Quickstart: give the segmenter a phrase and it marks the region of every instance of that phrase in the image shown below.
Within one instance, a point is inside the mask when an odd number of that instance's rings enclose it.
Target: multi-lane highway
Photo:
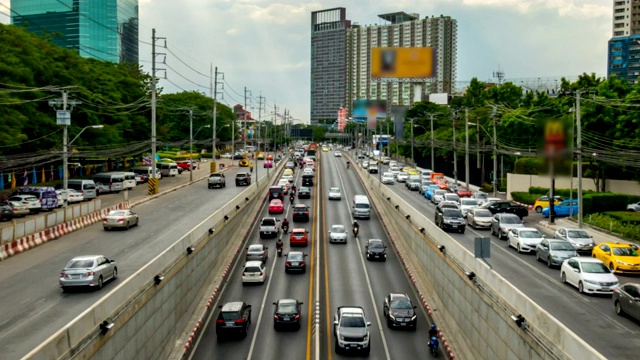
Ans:
[[[101,254],[117,260],[119,281],[128,277],[164,250],[187,232],[246,188],[234,186],[235,173],[247,170],[234,168],[226,173],[227,187],[223,189],[208,190],[205,180],[175,191],[134,208],[140,219],[140,225],[127,231],[104,231],[100,222],[51,242],[0,262],[0,345],[0,359],[16,359],[26,354],[109,292],[116,284],[108,282],[101,291],[81,291],[63,294],[58,285],[58,275],[70,259],[78,255]],[[260,168],[262,177],[267,174]]]
[[[368,262],[364,255],[364,242],[370,238],[378,238],[389,244],[386,233],[374,211],[370,220],[358,220],[361,225],[359,237],[356,241],[351,234],[346,244],[328,244],[328,232],[332,224],[344,224],[350,231],[352,222],[350,207],[354,194],[366,194],[355,174],[346,168],[345,158],[334,158],[332,152],[322,154],[317,164],[316,179],[311,200],[296,200],[310,206],[311,219],[309,223],[291,223],[292,227],[300,225],[310,231],[310,245],[304,250],[307,254],[307,272],[303,274],[285,274],[284,269],[284,259],[276,257],[275,240],[260,240],[257,229],[253,228],[247,243],[261,243],[269,245],[269,258],[267,262],[267,279],[265,285],[241,286],[241,275],[244,258],[240,256],[216,305],[231,301],[243,301],[252,305],[252,323],[246,338],[239,340],[216,342],[215,320],[219,311],[213,312],[192,355],[193,359],[217,358],[232,359],[301,359],[319,356],[324,359],[343,358],[335,353],[332,324],[337,305],[354,305],[363,307],[367,318],[370,323],[371,352],[370,359],[418,359],[429,358],[426,343],[429,326],[425,313],[418,307],[418,331],[401,331],[388,329],[382,311],[383,298],[390,292],[407,293],[418,306],[418,298],[399,260],[390,245],[386,262]],[[282,298],[295,298],[304,302],[301,330],[292,332],[275,332],[273,325],[273,302]],[[342,200],[329,201],[327,193],[330,187],[342,188]],[[288,240],[284,238],[284,253],[289,251]],[[295,178],[297,186],[301,185],[298,172]],[[261,216],[268,216],[266,205]],[[286,215],[291,219],[290,209],[286,208]],[[317,320],[318,325],[314,326],[313,318]]]
[[[640,325],[630,318],[617,316],[610,296],[592,296],[579,294],[574,287],[562,284],[559,269],[548,269],[545,264],[537,262],[534,254],[519,254],[512,248],[508,248],[505,240],[500,240],[487,230],[477,230],[467,227],[465,234],[449,233],[452,238],[472,252],[474,251],[474,237],[490,237],[492,244],[491,258],[486,261],[496,271],[575,333],[605,356],[612,359],[630,358],[635,357],[640,345]],[[418,192],[408,190],[404,184],[397,182],[393,185],[385,185],[390,190],[401,196],[408,204],[421,212],[432,222],[435,215],[435,206]],[[617,275],[621,282],[637,281],[636,277]],[[526,226],[537,227],[535,222],[525,217]],[[554,237],[546,228],[538,227],[547,237]],[[379,174],[370,174],[377,179]],[[385,165],[382,171],[388,171]]]

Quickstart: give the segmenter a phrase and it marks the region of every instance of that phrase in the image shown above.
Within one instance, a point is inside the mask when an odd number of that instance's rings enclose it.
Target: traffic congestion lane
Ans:
[[[58,275],[71,258],[79,255],[100,254],[116,260],[119,278],[116,282],[128,277],[194,227],[246,188],[236,187],[232,180],[226,188],[210,190],[204,181],[172,192],[134,208],[140,219],[140,225],[127,231],[104,231],[100,222],[0,262],[0,303],[13,305],[0,307],[0,354],[12,359],[21,357],[41,343],[109,292],[116,285],[108,282],[101,291],[80,291],[67,294],[61,292],[58,283]],[[240,169],[232,169],[227,176],[231,181]]]
[[[508,248],[506,240],[499,240],[487,230],[477,230],[467,227],[465,234],[449,233],[451,237],[470,251],[474,252],[474,237],[490,237],[492,244],[491,258],[486,261],[493,269],[580,337],[608,358],[627,358],[636,352],[640,345],[640,328],[636,321],[616,315],[610,296],[592,296],[579,294],[574,287],[561,283],[559,269],[548,269],[544,263],[537,262],[534,254],[519,254],[512,248]],[[409,191],[402,182],[386,186],[399,195],[412,206],[423,213],[429,220],[433,221],[435,206],[416,191]],[[544,228],[539,227],[536,221],[528,220],[525,216],[525,225],[538,228],[549,237],[554,236]],[[631,281],[638,282],[637,277],[616,275],[622,283]]]
[[[219,313],[217,308],[211,313],[201,337],[197,342],[191,359],[283,359],[281,358],[302,359],[306,357],[307,332],[310,322],[310,315],[307,310],[309,302],[309,291],[311,284],[311,248],[314,241],[312,237],[312,227],[315,210],[312,206],[316,197],[314,193],[311,199],[295,199],[295,204],[301,203],[310,207],[311,219],[308,223],[292,222],[291,203],[287,195],[285,199],[285,215],[268,215],[267,199],[258,219],[273,216],[283,221],[286,216],[289,220],[291,229],[298,227],[308,229],[310,242],[307,247],[298,247],[292,249],[307,253],[307,270],[304,274],[284,273],[284,254],[292,250],[289,245],[288,235],[281,234],[284,244],[282,257],[277,257],[276,246],[276,239],[259,239],[259,223],[254,225],[245,248],[254,243],[261,243],[269,247],[269,257],[266,264],[267,279],[264,284],[243,286],[241,277],[244,264],[244,252],[238,257],[230,276],[215,306],[232,301],[244,301],[252,306],[252,323],[246,338],[217,342],[215,321]],[[292,298],[303,302],[300,331],[275,331],[273,324],[274,302],[285,298]],[[297,187],[301,186],[300,171],[296,169],[295,182]]]
[[[344,356],[335,354],[332,323],[337,307],[343,305],[355,305],[363,307],[368,320],[371,324],[370,331],[371,350],[370,359],[420,359],[429,358],[427,346],[429,323],[425,313],[419,303],[419,298],[391,244],[376,212],[372,211],[370,220],[357,220],[360,225],[360,231],[357,241],[353,237],[350,205],[355,194],[367,194],[353,170],[347,170],[345,158],[334,158],[332,151],[324,159],[323,167],[324,191],[323,198],[327,198],[327,192],[330,187],[341,187],[343,194],[341,202],[325,200],[325,213],[324,237],[321,241],[326,256],[324,273],[326,277],[326,292],[322,323],[323,345],[327,355],[322,358],[340,358]],[[417,307],[418,326],[416,331],[388,329],[383,313],[383,299],[390,293],[403,293],[408,295]],[[387,245],[387,260],[383,262],[371,262],[366,260],[364,246],[366,241],[373,238],[380,239]],[[346,244],[328,244],[328,232],[332,224],[344,224],[350,233]]]

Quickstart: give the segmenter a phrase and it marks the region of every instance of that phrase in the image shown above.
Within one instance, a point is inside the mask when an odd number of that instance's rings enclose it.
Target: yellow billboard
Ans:
[[[371,74],[372,78],[430,78],[433,76],[435,67],[435,50],[430,47],[384,47],[380,48],[371,48]]]

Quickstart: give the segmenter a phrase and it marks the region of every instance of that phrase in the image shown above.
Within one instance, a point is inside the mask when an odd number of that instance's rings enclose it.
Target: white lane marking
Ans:
[[[356,238],[355,243],[358,248],[358,252],[364,272],[368,289],[375,315],[376,321],[382,340],[383,346],[385,351],[386,359],[391,359],[389,350],[383,328],[380,319],[379,313],[377,309],[376,303],[371,284],[366,267],[366,264],[359,244]],[[334,157],[334,163],[336,167],[339,179],[343,189],[344,189],[345,195],[347,191],[343,181],[339,167],[337,165]],[[350,219],[353,225],[354,219],[351,212],[351,208],[348,201],[349,197],[347,196],[345,200],[345,204],[347,207]]]
[[[314,326],[315,330],[315,359],[320,360],[320,333],[319,329],[320,323],[320,293],[319,289],[320,279],[320,257],[319,253],[320,229],[321,224],[320,219],[320,214],[321,208],[320,204],[324,195],[320,193],[320,187],[321,180],[316,182],[316,185],[318,190],[316,196],[321,198],[316,199],[316,226],[315,237],[316,241],[312,242],[312,246],[315,246],[315,265],[316,269],[315,278],[315,284],[311,285],[315,287],[316,317],[316,322]],[[316,174],[317,180],[323,175]],[[323,233],[326,230],[322,229]]]
[[[247,358],[247,360],[250,360],[252,357],[258,335],[262,317],[263,315],[266,301],[273,276],[276,266],[275,267],[276,260],[274,256],[274,258],[269,275],[265,292],[262,300],[257,322],[251,343]],[[287,217],[291,208],[292,204],[290,201],[285,212],[285,218]],[[299,177],[299,174],[297,174],[293,183],[294,185]],[[280,237],[284,236],[283,232]],[[255,223],[253,226],[255,227]],[[277,258],[277,252],[276,255]]]

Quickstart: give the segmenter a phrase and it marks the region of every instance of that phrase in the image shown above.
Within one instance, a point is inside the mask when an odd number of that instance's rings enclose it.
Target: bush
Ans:
[[[492,185],[487,183],[483,183],[482,186],[482,191],[486,193],[490,193],[493,192],[493,187]]]
[[[550,190],[549,188],[537,187],[529,187],[529,193],[534,194],[541,196],[547,195]],[[568,199],[571,195],[571,189],[560,189],[556,188],[554,191],[554,196],[561,196]],[[597,193],[591,190],[583,190],[583,195]],[[573,198],[577,198],[577,191],[575,188],[573,191]]]
[[[535,187],[530,187],[529,189],[529,193],[531,194],[544,195],[548,193],[550,189],[549,188]]]
[[[628,203],[628,195],[612,193],[590,193],[583,196],[583,210],[585,214],[601,213],[608,211],[625,211]]]
[[[592,214],[585,217],[584,220],[588,224],[619,235],[626,239],[636,241],[640,240],[640,225],[624,224],[624,223],[609,216],[602,214]]]
[[[514,164],[514,173],[518,174],[535,175],[539,174],[539,169],[541,165],[540,159],[523,157],[524,158],[518,158]]]
[[[532,194],[525,192],[512,192],[511,195],[512,199],[517,202],[523,203],[529,205],[533,205],[539,196],[538,194]]]
[[[640,213],[625,211],[621,211],[617,212],[603,212],[602,215],[608,216],[625,224],[640,225]]]

